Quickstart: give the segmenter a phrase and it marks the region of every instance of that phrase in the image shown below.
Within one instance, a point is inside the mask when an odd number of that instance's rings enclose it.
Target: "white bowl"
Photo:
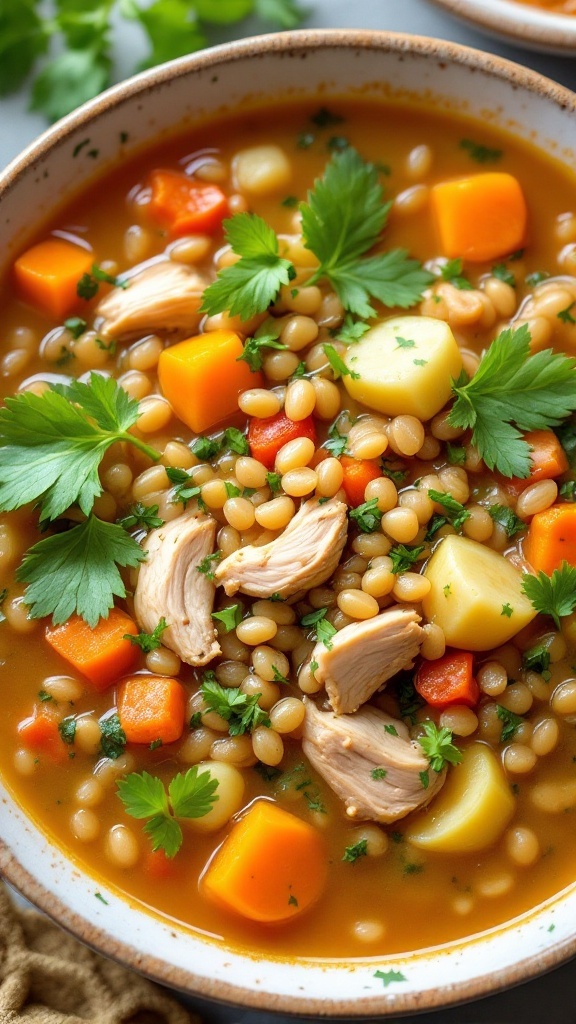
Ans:
[[[323,31],[268,36],[216,48],[140,75],[105,93],[52,128],[10,165],[0,180],[0,224],[3,260],[8,261],[29,231],[62,195],[75,190],[118,159],[121,134],[129,128],[128,152],[185,122],[227,108],[239,106],[259,93],[304,97],[323,89],[323,99],[332,94],[421,97],[446,109],[482,117],[488,109],[494,121],[576,167],[575,96],[532,72],[491,56],[441,41],[383,33]],[[5,787],[0,794],[0,871],[28,898],[75,935],[102,952],[163,983],[189,993],[232,1004],[310,1016],[385,1016],[403,1014],[465,1001],[517,984],[560,964],[576,952],[576,884],[529,913],[485,933],[439,948],[363,961],[283,962],[231,951],[137,907],[87,874],[72,858],[48,840]],[[375,971],[394,969],[403,979],[386,989]],[[98,159],[73,157],[87,137]]]
[[[511,0],[430,0],[432,3],[479,30],[497,38],[527,49],[564,56],[576,55],[576,16],[558,14]]]

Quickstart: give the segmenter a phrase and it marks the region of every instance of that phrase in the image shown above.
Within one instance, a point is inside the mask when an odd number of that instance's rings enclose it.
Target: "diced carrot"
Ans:
[[[276,457],[279,451],[286,443],[300,437],[306,437],[316,443],[316,430],[313,418],[309,416],[299,421],[291,421],[283,411],[271,417],[263,418],[254,418],[250,420],[247,437],[252,457],[258,460],[269,469],[273,468]]]
[[[141,674],[124,680],[118,690],[118,716],[128,742],[144,744],[150,744],[159,741],[163,744],[174,742],[179,739],[183,732],[185,715],[185,692],[181,683],[172,677]]]
[[[152,171],[149,177],[150,198],[147,210],[152,219],[170,232],[174,236],[180,236],[192,233],[212,234],[218,230],[229,211],[227,198],[221,188],[214,184],[197,181],[185,174],[170,170],[159,169]]]
[[[531,484],[540,480],[553,479],[559,476],[569,468],[566,454],[554,432],[550,430],[534,430],[524,434],[523,438],[531,447],[530,459],[532,466],[529,477],[523,478],[501,478],[502,482],[512,495],[517,496]]]
[[[444,255],[451,258],[461,257],[471,262],[481,262],[503,257],[522,247],[526,240],[527,220],[526,202],[519,182],[511,174],[500,172],[487,172],[438,183],[431,188],[431,201],[440,238],[441,249]]]
[[[162,391],[178,417],[196,433],[200,433],[216,425],[238,411],[238,395],[245,389],[262,387],[263,381],[260,372],[252,372],[246,362],[238,361],[243,352],[242,340],[234,331],[217,330],[187,339],[163,350],[158,363],[158,376]]]
[[[354,507],[362,504],[365,500],[365,491],[368,484],[375,479],[382,477],[382,470],[375,460],[367,459],[358,459],[348,456],[342,456],[340,461],[344,471],[343,486],[349,504]]]
[[[169,859],[164,850],[161,848],[154,851],[150,849],[146,854],[143,863],[143,871],[150,877],[155,880],[164,880],[174,875],[175,864],[173,859]]]
[[[449,650],[439,659],[432,661],[422,661],[415,675],[414,685],[416,690],[430,706],[440,709],[454,704],[463,705],[473,708],[477,705],[481,692],[473,673],[473,654],[458,650]]]
[[[80,302],[77,292],[77,284],[84,274],[90,271],[94,261],[94,255],[83,248],[63,239],[52,237],[28,249],[15,261],[14,272],[17,288],[22,298],[42,312],[59,319],[63,318],[78,308]]]
[[[532,518],[523,546],[524,557],[537,572],[542,571],[550,576],[565,561],[571,566],[576,567],[576,504],[559,504],[535,514]]]
[[[93,629],[79,616],[73,616],[60,626],[48,626],[45,633],[46,639],[57,652],[76,669],[89,679],[96,690],[102,692],[122,675],[134,667],[138,657],[138,647],[124,638],[125,634],[138,635],[138,629],[134,621],[123,611],[114,606],[106,619],[102,618]]]
[[[21,722],[18,727],[18,733],[21,743],[30,750],[40,754],[46,754],[56,761],[63,760],[66,754],[65,746],[60,735],[57,720],[41,709],[36,709],[33,715]]]
[[[321,896],[327,877],[328,860],[322,835],[314,827],[270,801],[259,799],[253,803],[236,824],[209,864],[201,880],[201,892],[209,899],[253,921],[273,923],[288,920],[304,911]]]

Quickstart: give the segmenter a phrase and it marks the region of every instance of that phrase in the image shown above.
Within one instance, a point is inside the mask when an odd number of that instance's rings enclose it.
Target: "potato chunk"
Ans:
[[[462,368],[462,360],[458,346],[450,328],[444,321],[422,316],[399,316],[384,320],[368,331],[359,342],[348,349],[344,360],[351,373],[342,379],[351,397],[373,409],[389,415],[411,414],[424,421],[428,420],[443,408],[451,395],[451,379],[458,376]]]
[[[535,617],[536,611],[521,588],[522,576],[502,555],[472,540],[452,534],[440,542],[429,561],[424,573],[433,586],[423,602],[425,616],[443,629],[448,646],[474,651],[488,650],[506,643]]]
[[[474,743],[464,753],[462,763],[451,770],[443,790],[430,807],[411,824],[405,833],[405,838],[415,846],[440,852],[469,853],[484,849],[492,845],[504,831],[514,812],[515,800],[499,762],[490,748],[482,743]]]

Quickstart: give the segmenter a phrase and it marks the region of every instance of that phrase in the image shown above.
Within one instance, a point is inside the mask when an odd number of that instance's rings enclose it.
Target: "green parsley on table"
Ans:
[[[128,814],[137,819],[147,819],[143,829],[151,840],[153,850],[163,849],[167,857],[173,858],[181,847],[183,840],[182,830],[177,818],[200,818],[208,813],[218,798],[216,791],[219,785],[218,780],[212,778],[209,771],[199,771],[198,766],[192,766],[185,774],[179,773],[170,781],[167,792],[161,779],[146,772],[129,774],[118,781],[118,794]]]
[[[488,467],[510,477],[526,478],[531,471],[530,446],[522,437],[522,431],[557,427],[576,407],[576,359],[547,350],[530,355],[530,334],[527,324],[519,328],[503,330],[485,353],[472,380],[463,372],[452,385],[456,399],[448,417],[449,425],[472,430],[472,442]]]
[[[567,562],[563,562],[562,566],[554,571],[550,577],[541,571],[536,575],[525,573],[522,579],[522,588],[534,607],[539,613],[551,616],[558,628],[560,628],[560,618],[570,615],[576,608],[576,567],[571,567]]]
[[[95,499],[102,491],[98,471],[101,461],[109,447],[118,441],[129,442],[156,462],[161,454],[128,432],[139,416],[138,404],[113,380],[92,372],[88,383],[75,380],[66,385],[54,385],[39,396],[29,391],[5,399],[5,405],[0,410],[0,511],[12,511],[30,502],[39,503],[41,520],[52,520],[63,514],[71,505],[77,503],[86,516],[90,513]]]
[[[222,686],[207,672],[201,685],[201,693],[208,709],[216,712],[223,719],[228,722],[230,736],[238,736],[251,731],[259,725],[270,726],[270,720],[266,711],[261,708],[258,701],[261,694],[246,695],[239,688]]]
[[[50,18],[40,0],[1,0],[0,17],[0,96],[22,88],[32,76],[31,106],[51,120],[57,120],[110,85],[115,54],[114,42],[116,31],[122,29],[117,17],[138,23],[148,46],[148,54],[140,67],[150,67],[204,48],[212,42],[211,25],[222,26],[242,22],[251,15],[280,28],[295,28],[308,13],[297,0],[160,0],[144,4],[139,0],[92,0],[88,3],[59,0]],[[41,57],[43,61],[39,72],[36,65]]]

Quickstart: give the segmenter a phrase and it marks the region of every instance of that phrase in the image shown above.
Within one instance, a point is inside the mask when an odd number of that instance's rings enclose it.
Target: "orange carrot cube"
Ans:
[[[149,744],[159,741],[163,744],[174,742],[179,739],[184,729],[185,713],[185,692],[181,683],[175,678],[142,674],[127,679],[120,686],[118,696],[118,714],[128,742],[151,745]]]
[[[138,647],[124,638],[125,634],[138,635],[138,629],[133,619],[120,609],[113,607],[107,619],[102,618],[93,629],[79,616],[73,616],[60,626],[47,626],[45,636],[49,644],[78,671],[88,678],[97,691],[102,692],[125,673],[133,668],[138,658]]]
[[[22,298],[42,312],[59,319],[63,318],[78,308],[80,301],[77,294],[77,284],[84,274],[89,272],[94,262],[94,255],[83,248],[63,239],[52,237],[30,248],[15,261],[14,274],[18,290]]]

